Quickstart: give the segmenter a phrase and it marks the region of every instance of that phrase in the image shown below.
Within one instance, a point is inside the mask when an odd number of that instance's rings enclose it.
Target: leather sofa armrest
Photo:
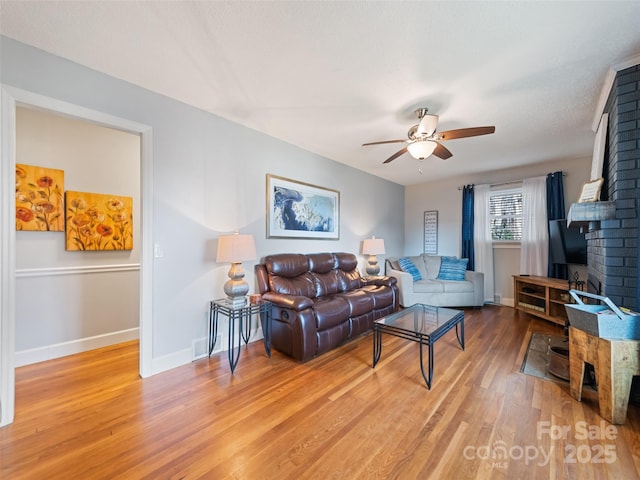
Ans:
[[[384,286],[391,287],[397,283],[397,278],[390,276],[370,276],[366,277],[361,277],[361,285],[364,286],[372,285],[379,286]]]
[[[269,301],[278,306],[296,311],[300,311],[310,307],[313,305],[313,301],[309,298],[304,296],[290,295],[283,294],[272,292],[267,292],[261,297],[265,300]]]

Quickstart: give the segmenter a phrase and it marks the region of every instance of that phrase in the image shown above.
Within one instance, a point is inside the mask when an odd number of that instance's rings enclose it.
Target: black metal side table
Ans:
[[[228,355],[231,372],[233,373],[240,357],[242,341],[247,344],[250,338],[251,318],[257,314],[260,318],[264,338],[263,340],[266,353],[270,358],[271,354],[271,302],[264,301],[254,304],[247,303],[246,305],[239,307],[234,307],[226,303],[224,299],[219,300],[214,300],[210,302],[209,322],[209,356],[211,356],[216,342],[218,330],[218,321],[219,315],[223,315],[227,317],[229,322],[228,329]],[[237,338],[234,334],[236,330],[236,322],[238,326],[237,331]]]

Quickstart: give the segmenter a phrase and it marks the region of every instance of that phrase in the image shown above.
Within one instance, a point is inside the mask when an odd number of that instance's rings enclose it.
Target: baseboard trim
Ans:
[[[19,351],[15,351],[15,367],[19,367],[66,356],[111,345],[128,341],[139,339],[139,327],[130,329],[71,341],[37,348]]]
[[[133,340],[139,339],[139,328],[125,330],[102,335],[25,350],[15,352],[15,368],[54,359],[115,344]],[[193,348],[178,351],[158,358],[153,359],[152,374],[156,374],[191,363],[191,362],[207,356],[206,354],[194,358]],[[212,355],[228,350],[226,333],[219,332],[219,337]],[[250,342],[259,341],[263,339],[262,329],[259,327],[251,330]]]
[[[198,353],[197,355],[194,353],[193,342],[198,342],[204,340],[206,343],[207,339],[200,338],[194,339],[190,348],[180,350],[158,358],[154,358],[152,364],[152,375],[164,372],[208,357],[208,352],[202,354]],[[218,331],[218,337],[212,355],[228,351],[228,330],[224,328]],[[263,340],[263,335],[261,327],[259,326],[251,331],[249,339],[249,343]],[[243,341],[242,348],[246,348]]]

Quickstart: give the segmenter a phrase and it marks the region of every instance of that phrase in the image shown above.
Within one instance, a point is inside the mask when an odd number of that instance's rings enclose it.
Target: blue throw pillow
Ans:
[[[443,256],[441,262],[439,273],[437,278],[441,280],[451,280],[460,281],[465,279],[465,274],[469,260],[466,258],[459,259],[455,257],[451,257]]]
[[[422,276],[417,268],[409,258],[403,257],[398,260],[398,264],[402,270],[412,275],[414,281],[422,280]]]

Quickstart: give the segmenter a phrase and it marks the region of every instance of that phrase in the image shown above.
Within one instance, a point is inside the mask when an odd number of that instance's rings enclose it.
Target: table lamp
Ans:
[[[240,235],[237,231],[232,235],[224,235],[219,237],[218,244],[216,262],[227,262],[231,263],[231,267],[228,273],[229,279],[224,285],[224,291],[227,296],[226,303],[234,308],[245,305],[246,301],[245,297],[249,290],[249,285],[244,279],[244,273],[242,265],[242,261],[254,260],[257,258],[254,237],[248,234]]]
[[[368,255],[368,265],[366,271],[368,275],[378,275],[380,271],[380,268],[377,263],[377,254],[384,254],[385,252],[384,239],[376,239],[374,235],[371,239],[365,239],[363,242],[363,254]]]

